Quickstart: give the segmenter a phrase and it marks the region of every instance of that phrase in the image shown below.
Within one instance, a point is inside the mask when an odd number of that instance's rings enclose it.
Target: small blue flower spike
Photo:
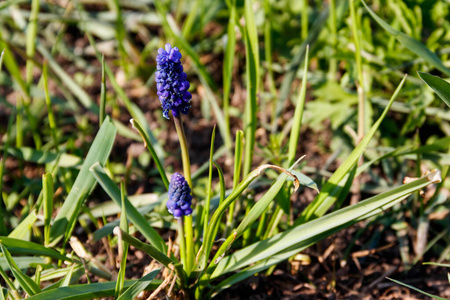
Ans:
[[[155,74],[155,80],[157,84],[157,94],[159,97],[163,110],[163,116],[167,119],[169,119],[169,111],[172,111],[173,116],[179,117],[180,113],[187,114],[191,106],[190,103],[192,96],[188,91],[190,85],[186,78],[186,74],[183,70],[183,67],[180,60],[182,56],[177,47],[173,47],[169,44],[165,44],[165,49],[160,48],[156,59],[157,63],[157,71]]]
[[[170,213],[174,215],[174,218],[178,219],[183,216],[187,216],[192,214],[191,201],[192,203],[191,189],[185,179],[182,175],[178,173],[174,173],[171,178],[169,186],[168,196],[168,200],[166,204],[167,208]]]

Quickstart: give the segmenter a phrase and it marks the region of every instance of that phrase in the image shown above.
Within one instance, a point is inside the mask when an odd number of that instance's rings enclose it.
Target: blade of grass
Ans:
[[[99,114],[99,109],[97,105],[92,100],[85,90],[79,86],[55,60],[48,50],[42,45],[38,42],[36,42],[36,48],[46,60],[48,64],[53,71],[61,80],[66,87],[76,96],[83,106],[89,110],[93,113],[97,115]]]
[[[11,132],[12,134],[12,127],[15,117],[15,113],[13,112],[10,116],[8,122],[7,128],[6,131],[6,136],[3,149],[2,157],[0,163],[0,195],[3,195],[3,178],[5,167],[6,159],[8,155],[8,151],[11,143],[12,143]],[[0,236],[6,236],[8,233],[5,222],[0,222]],[[0,217],[3,221],[5,216],[6,206],[4,205],[4,201],[0,201]]]
[[[64,287],[43,292],[37,295],[27,298],[31,300],[46,300],[50,299],[55,300],[87,300],[106,297],[110,297],[114,296],[115,286],[115,282],[111,281],[109,282],[104,282],[88,284],[79,284],[67,287]],[[148,288],[152,290],[156,289],[162,282],[161,280],[154,280]],[[137,281],[135,280],[126,280],[123,288],[127,289]]]
[[[299,68],[304,60],[307,44],[312,48],[327,21],[328,15],[328,7],[326,7],[317,18],[311,27],[308,37],[301,45],[297,53],[296,53],[287,69],[289,70],[285,75],[280,88],[279,95],[275,110],[275,116],[272,122],[272,133],[276,133],[278,126],[278,120],[280,116],[284,106],[285,102],[291,93],[290,94],[291,87]]]
[[[58,287],[59,288],[69,286],[75,269],[77,265],[75,264],[74,263],[67,273],[62,279]]]
[[[443,300],[449,300],[446,298],[444,298],[437,296],[431,294],[423,291],[413,286],[409,285],[397,280],[387,277],[386,277],[387,279],[392,281],[398,284],[406,287],[416,291],[422,294],[432,298],[434,299]]]
[[[142,138],[144,142],[144,144],[147,148],[155,162],[156,165],[159,173],[160,173],[161,178],[167,190],[168,190],[169,186],[169,182],[167,177],[163,166],[155,150],[152,145],[152,143],[147,133],[139,123],[133,119],[131,119],[130,122],[132,125],[138,132]]]
[[[211,136],[210,151],[209,172],[207,186],[205,205],[205,209],[203,211],[203,232],[206,232],[208,227],[209,219],[210,205],[210,201],[212,197],[212,173],[213,157],[214,151],[215,131],[216,127],[214,125],[213,131]]]
[[[295,225],[301,224],[319,216],[322,216],[331,206],[337,200],[336,193],[340,191],[340,189],[336,189],[340,182],[357,162],[361,156],[383,120],[392,104],[397,97],[406,79],[406,74],[403,79],[392,96],[388,105],[384,110],[382,114],[367,134],[342,164],[334,173],[323,187],[321,192],[308,206],[302,213],[300,217],[295,221]]]
[[[51,173],[44,174],[42,179],[43,187],[43,206],[44,216],[43,214],[44,220],[44,245],[49,245],[50,239],[50,227],[51,219],[53,211],[53,178]]]
[[[148,287],[159,272],[161,270],[159,269],[155,270],[154,270],[138,280],[132,285],[118,298],[115,299],[119,300],[123,300],[134,299],[137,295]]]
[[[240,179],[241,169],[242,165],[243,145],[243,132],[240,130],[236,131],[235,144],[234,164],[233,189],[236,189],[239,183]],[[226,225],[225,236],[227,236],[233,225],[234,212],[236,204],[237,198],[230,206],[227,220]]]
[[[120,259],[120,267],[117,278],[115,292],[115,297],[116,299],[122,294],[123,290],[124,280],[125,282],[126,263],[128,250],[128,244],[123,241],[119,241],[118,244],[119,253],[118,254],[118,259]],[[122,181],[121,186],[121,204],[122,210],[120,218],[120,228],[123,232],[128,233],[128,225],[126,209],[125,200],[125,196],[126,196],[124,183]],[[130,300],[136,296],[133,296],[129,298]],[[155,277],[151,278],[152,279]]]
[[[401,201],[414,192],[432,183],[437,183],[441,181],[440,172],[434,169],[430,174],[412,182],[403,185],[384,193],[370,198],[351,206],[346,207],[304,224],[294,227],[265,240],[258,242],[236,252],[222,259],[212,275],[213,278],[238,269],[258,261],[266,259],[275,254],[297,249],[299,251],[305,247],[310,245],[341,229],[349,226],[368,217],[381,212]]]
[[[15,148],[5,147],[3,149],[7,149],[8,154],[16,158],[29,162],[40,164],[46,164],[59,161],[58,160],[59,153],[51,151],[46,151],[36,150],[32,148],[27,147]],[[81,161],[80,157],[75,156],[70,154],[62,154],[57,166],[64,167],[77,167]]]
[[[282,173],[284,174],[279,175],[275,183],[271,187],[263,196],[260,200],[257,201],[248,214],[247,214],[239,225],[221,246],[215,255],[210,264],[211,267],[217,264],[223,256],[226,250],[230,248],[232,243],[242,235],[257,219],[267,208],[281,189],[286,181],[289,175]]]
[[[98,132],[91,146],[81,169],[79,172],[72,188],[55,218],[54,223],[51,229],[51,244],[54,245],[65,235],[65,241],[71,236],[71,231],[76,221],[76,217],[80,211],[81,206],[90,192],[95,186],[96,181],[93,175],[90,173],[89,168],[96,162],[105,163],[112,149],[116,133],[116,129],[108,117],[107,117]]]
[[[0,247],[7,262],[10,269],[10,270],[18,282],[21,288],[30,296],[40,293],[41,291],[40,287],[28,276],[22,272],[14,261],[11,255],[4,245],[0,242]]]
[[[136,209],[130,202],[127,197],[124,197],[126,206],[125,207],[127,214],[128,218],[148,241],[161,252],[165,252],[166,248],[165,242],[157,232],[150,226],[148,222]],[[119,188],[116,185],[105,172],[99,163],[97,163],[92,165],[90,169],[95,178],[109,196],[117,205],[121,206],[121,196]]]
[[[289,172],[279,167],[271,165],[261,165],[248,174],[244,179],[232,192],[219,206],[216,210],[211,218],[210,223],[208,230],[204,235],[204,239],[203,246],[200,250],[197,256],[198,258],[198,262],[196,266],[196,272],[200,272],[204,270],[210,253],[215,236],[214,233],[225,211],[236,198],[242,194],[242,193],[254,179],[258,177],[265,169],[270,168],[286,173],[290,173]]]
[[[427,73],[421,72],[419,70],[418,74],[421,79],[439,96],[448,107],[450,107],[450,83],[436,76],[431,75]]]
[[[246,0],[244,6],[245,27],[244,31],[245,41],[246,65],[246,74],[247,96],[244,114],[245,150],[243,172],[244,177],[249,174],[252,166],[255,141],[256,122],[257,104],[257,91],[259,87],[259,55],[258,38],[253,9],[253,0]]]
[[[411,37],[393,28],[376,14],[368,7],[364,0],[360,0],[363,4],[372,17],[379,25],[398,40],[402,44],[407,48],[423,59],[428,63],[432,65],[448,76],[450,76],[450,69],[445,66],[435,53],[431,52],[425,45]]]
[[[32,227],[37,220],[37,216],[35,211],[34,210],[29,213],[27,217],[23,219],[20,223],[8,236],[10,238],[23,239],[27,239],[28,234],[29,234]]]
[[[35,255],[51,257],[51,258],[71,262],[72,260],[56,251],[38,244],[31,242],[13,238],[0,236],[0,243],[7,247],[11,253],[15,254],[28,255]]]
[[[102,69],[101,76],[102,74],[101,85],[100,105],[100,109],[99,122],[100,126],[101,126],[106,115],[105,109],[106,105],[106,91],[105,72],[105,62],[104,55],[102,55],[102,59],[101,61],[102,65]]]
[[[195,0],[195,1],[191,6],[191,2],[189,5],[189,13],[183,25],[182,32],[182,36],[187,40],[189,40],[190,35],[195,21],[196,21],[199,9],[201,6],[202,0]]]
[[[43,67],[43,74],[44,90],[47,109],[48,119],[50,129],[52,138],[55,145],[55,149],[59,152],[59,145],[57,137],[57,130],[56,123],[53,111],[52,106],[51,100],[48,87],[48,69],[47,64],[48,63],[44,62]]]
[[[288,159],[288,166],[292,165],[294,162],[296,154],[300,133],[302,122],[304,108],[306,95],[307,79],[307,75],[309,55],[309,45],[307,45],[306,48],[304,64],[303,77],[301,88],[298,97],[294,115],[294,119],[289,140]]]
[[[35,55],[35,43],[37,36],[37,22],[39,11],[39,0],[32,0],[31,5],[31,9],[30,16],[26,31],[26,54],[29,58],[33,58]],[[34,64],[31,59],[27,59],[26,64],[26,80],[29,91],[33,80],[33,70]]]
[[[14,258],[14,262],[17,264],[18,268],[22,270],[35,267],[37,265],[45,265],[46,263],[45,258],[41,257],[27,256],[17,256],[15,257]],[[9,267],[5,257],[1,255],[0,260],[0,267],[5,271],[9,271]]]
[[[139,240],[128,234],[124,232],[118,227],[114,228],[114,233],[116,236],[121,235],[121,239],[136,248],[146,253],[167,268],[170,269],[174,268],[177,275],[182,283],[181,282],[181,286],[184,286],[186,279],[186,274],[183,268],[183,264],[178,263],[164,254],[164,253],[160,251],[155,247],[151,245],[143,243]]]
[[[236,11],[235,0],[232,0],[231,3],[229,20],[227,30],[227,43],[225,53],[223,71],[223,111],[225,123],[225,129],[227,133],[230,133],[230,123],[229,108],[231,84],[233,65],[235,54],[236,37],[235,28]],[[231,141],[231,136],[228,140]],[[231,145],[226,145],[231,147]]]

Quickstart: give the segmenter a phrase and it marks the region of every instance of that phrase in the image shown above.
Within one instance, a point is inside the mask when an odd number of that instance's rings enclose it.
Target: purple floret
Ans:
[[[182,175],[178,173],[174,173],[171,178],[169,186],[168,197],[169,198],[166,204],[169,212],[174,215],[176,219],[192,214],[191,206],[192,202],[191,189],[185,179]]]
[[[188,91],[190,85],[186,78],[186,74],[183,70],[183,67],[180,60],[182,56],[177,47],[173,47],[169,44],[165,44],[165,49],[160,48],[156,59],[157,63],[157,71],[155,74],[155,80],[157,84],[157,94],[159,97],[163,110],[163,116],[169,120],[169,110],[176,117],[180,116],[180,112],[186,115],[191,107],[190,103],[192,96]]]

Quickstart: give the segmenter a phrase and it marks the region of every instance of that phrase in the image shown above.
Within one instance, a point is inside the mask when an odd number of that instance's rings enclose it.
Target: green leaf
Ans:
[[[248,186],[252,181],[262,173],[265,169],[270,168],[286,173],[287,171],[280,167],[275,166],[265,164],[267,165],[262,165],[255,169],[247,175],[244,179],[232,192],[223,202],[221,202],[211,218],[209,225],[208,230],[204,235],[204,239],[203,246],[199,251],[198,256],[197,254],[198,260],[196,267],[196,272],[202,272],[206,266],[207,261],[211,250],[215,235],[216,229],[225,211]]]
[[[175,271],[179,278],[181,282],[181,286],[183,287],[186,280],[186,274],[181,263],[178,263],[159,250],[155,247],[151,245],[144,243],[123,231],[117,226],[114,230],[114,234],[127,243],[144,252],[160,263],[168,269],[172,269],[171,265],[174,267]]]
[[[197,223],[200,224],[203,222],[203,232],[206,232],[208,227],[210,209],[210,205],[212,196],[212,168],[213,162],[214,146],[216,127],[214,125],[211,137],[210,148],[210,154],[209,167],[208,178],[206,195],[205,204],[205,209],[203,210],[202,221]]]
[[[49,291],[45,291],[37,295],[28,298],[26,299],[33,300],[46,300],[50,299],[55,300],[87,300],[105,297],[109,297],[114,296],[115,284],[114,280],[109,282],[105,282],[86,284],[80,284],[72,286],[55,289]],[[152,290],[157,288],[162,282],[161,280],[154,280],[150,285],[149,289]],[[136,282],[136,280],[126,280],[123,288],[128,288]]]
[[[367,5],[363,0],[361,0],[364,5],[370,14],[378,23],[381,26],[393,36],[401,43],[407,48],[423,59],[428,63],[432,65],[444,73],[448,76],[450,76],[450,69],[444,66],[444,65],[437,55],[428,49],[425,45],[409,36],[393,28],[387,23],[375,14]]]
[[[118,256],[120,259],[120,268],[118,273],[117,278],[115,293],[115,298],[118,298],[122,294],[124,281],[125,281],[126,264],[128,249],[128,244],[123,241],[119,241],[118,246],[119,251]],[[120,229],[124,232],[128,233],[128,225],[126,209],[125,196],[125,187],[123,181],[121,184],[121,204],[122,210],[120,218]],[[131,300],[134,296],[130,298]]]
[[[151,244],[159,250],[164,252],[166,248],[165,242],[157,232],[150,226],[148,222],[137,210],[130,202],[127,197],[124,197],[125,201],[125,208],[129,219]],[[105,172],[99,163],[95,163],[90,169],[96,179],[105,191],[114,202],[121,207],[121,194],[119,189],[117,186],[109,177]]]
[[[26,147],[14,148],[8,147],[8,153],[12,156],[18,158],[25,161],[41,164],[45,164],[53,162],[58,158],[58,153],[52,151],[48,151],[36,150],[32,148]],[[78,165],[81,161],[79,157],[72,155],[63,153],[59,162],[57,166],[64,167],[74,167]]]
[[[3,244],[4,243],[0,243],[0,247],[4,255],[9,267],[11,272],[18,282],[21,287],[27,294],[31,296],[35,294],[37,294],[41,292],[41,290],[37,284],[28,276],[22,272],[14,261],[11,255]]]
[[[52,56],[48,50],[44,46],[37,42],[36,48],[47,61],[49,66],[61,80],[78,99],[82,104],[85,108],[89,109],[93,113],[98,115],[99,111],[98,107],[92,100],[86,91],[77,84],[58,63]]]
[[[227,42],[225,51],[224,55],[223,76],[223,112],[225,121],[226,133],[229,135],[231,131],[230,128],[229,109],[230,95],[232,75],[233,66],[235,54],[236,40],[235,25],[236,27],[236,8],[235,1],[233,0],[230,7],[230,14],[228,23],[227,28]],[[229,138],[225,139],[226,141],[231,140],[230,136]]]
[[[77,266],[78,265],[74,264],[72,266],[67,273],[62,279],[60,282],[59,286],[58,286],[59,288],[69,286],[71,281],[74,270]]]
[[[444,80],[439,77],[431,75],[427,73],[422,72],[418,72],[419,77],[441,98],[448,107],[450,107],[450,83]]]
[[[247,266],[252,263],[266,259],[278,253],[288,252],[296,249],[299,251],[332,234],[357,222],[376,214],[380,213],[398,203],[415,191],[419,190],[432,183],[437,183],[441,181],[440,173],[437,169],[426,176],[414,181],[391,190],[387,192],[370,198],[351,206],[346,207],[321,217],[287,230],[265,240],[255,243],[228,256],[222,259],[213,273],[211,278],[215,278],[224,274]]]
[[[67,261],[71,261],[71,259],[65,256],[54,250],[35,243],[18,239],[7,237],[0,236],[0,243],[7,247],[10,252],[14,254],[23,254],[30,255],[45,256],[60,260]]]
[[[449,300],[448,298],[444,298],[437,296],[431,294],[423,291],[415,287],[404,283],[388,277],[386,277],[387,279],[392,281],[400,285],[402,285],[418,292],[422,293],[422,294],[430,297],[434,299],[443,300]]]
[[[131,119],[130,122],[134,128],[138,131],[143,140],[145,145],[149,151],[157,167],[158,171],[160,174],[162,180],[167,190],[169,186],[169,182],[167,177],[163,166],[155,150],[152,145],[151,141],[147,133],[139,123],[133,119]]]
[[[222,245],[216,253],[211,263],[212,264],[217,264],[220,260],[221,256],[230,248],[232,243],[242,235],[257,219],[267,208],[268,206],[274,199],[283,186],[288,176],[285,174],[281,174],[276,181],[271,187],[263,196],[252,208],[239,225],[237,229],[232,231],[232,233]]]
[[[321,192],[308,206],[302,213],[300,217],[295,221],[295,225],[306,222],[314,218],[324,215],[329,208],[333,205],[341,191],[341,188],[337,188],[343,179],[350,171],[357,162],[365,150],[390,108],[400,91],[407,77],[405,76],[392,96],[389,103],[384,110],[382,114],[362,140],[342,164],[334,173],[323,187]]]
[[[34,267],[39,264],[43,265],[46,264],[45,259],[42,257],[24,256],[20,256],[18,257],[14,257],[14,261],[17,265],[20,270]],[[7,261],[5,257],[0,257],[0,267],[5,271],[9,270],[9,266]]]
[[[42,178],[43,190],[43,206],[44,214],[43,212],[44,218],[44,244],[48,246],[50,239],[50,227],[51,219],[53,211],[53,178],[51,173],[45,173]]]
[[[328,19],[328,5],[316,19],[312,26],[309,34],[307,38],[301,45],[298,51],[292,59],[289,65],[286,69],[288,70],[284,76],[280,89],[277,104],[276,102],[275,117],[272,123],[272,132],[276,132],[278,120],[282,112],[285,102],[291,94],[291,87],[293,82],[296,77],[298,70],[304,60],[306,54],[307,46],[313,47],[313,46],[322,30],[326,24]],[[342,1],[343,4],[347,1]]]
[[[309,55],[309,46],[307,46],[306,49],[304,65],[302,85],[299,93],[296,106],[294,115],[294,119],[289,140],[288,161],[288,166],[293,164],[296,156],[296,154],[302,121],[305,102],[306,95],[307,77],[308,63]]]
[[[26,218],[22,220],[18,226],[7,236],[10,238],[23,239],[27,236],[35,222],[36,222],[37,218],[36,212],[34,210],[30,212],[30,213]]]
[[[219,178],[219,192],[220,198],[219,203],[222,203],[225,199],[225,190],[226,188],[225,183],[224,174],[220,166],[214,161],[213,162],[218,172]]]
[[[112,149],[116,133],[116,129],[109,117],[106,117],[92,144],[81,169],[70,191],[54,221],[51,231],[51,242],[54,246],[63,236],[65,233],[66,241],[70,236],[77,216],[80,211],[82,205],[91,191],[95,186],[96,181],[93,175],[90,173],[89,168],[96,162],[105,163]]]
[[[138,280],[123,293],[118,299],[119,300],[124,300],[133,299],[141,292],[147,288],[159,272],[161,270],[159,269],[155,270],[154,270]]]
[[[300,184],[309,188],[313,189],[319,193],[320,192],[317,185],[311,178],[304,174],[298,171],[292,170],[291,173],[296,176]],[[292,180],[290,176],[288,179],[288,180]]]
[[[253,154],[255,142],[257,103],[257,91],[259,87],[259,53],[258,38],[253,9],[253,0],[246,0],[245,3],[244,13],[245,21],[245,42],[246,64],[246,74],[247,96],[245,107],[244,116],[245,147],[244,166],[243,171],[245,176],[250,172],[253,160]]]

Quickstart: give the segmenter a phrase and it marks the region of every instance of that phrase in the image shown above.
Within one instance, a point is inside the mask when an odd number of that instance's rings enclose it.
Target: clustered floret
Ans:
[[[180,60],[182,56],[177,47],[173,47],[169,44],[165,44],[165,49],[160,48],[156,59],[157,63],[157,71],[155,74],[155,80],[157,84],[157,91],[163,110],[163,116],[167,119],[169,119],[169,111],[172,111],[173,116],[178,117],[180,113],[187,114],[191,106],[190,103],[192,96],[188,91],[190,85],[186,78],[186,74],[183,70]]]
[[[169,212],[174,215],[176,219],[192,214],[191,201],[192,203],[191,189],[185,179],[182,175],[178,173],[174,173],[171,178],[169,186],[167,206]]]

